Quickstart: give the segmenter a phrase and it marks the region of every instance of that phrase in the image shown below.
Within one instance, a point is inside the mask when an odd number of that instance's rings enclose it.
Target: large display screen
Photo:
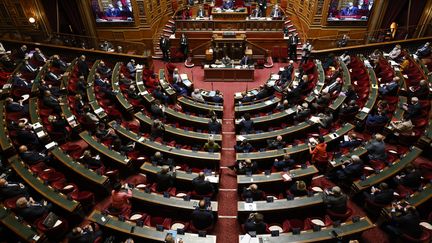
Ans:
[[[332,0],[329,7],[328,16],[327,21],[367,21],[373,6],[373,0]]]
[[[133,22],[133,11],[132,7],[131,0],[120,0],[116,1],[114,0],[106,1],[92,0],[92,5],[93,11],[95,15],[96,21],[98,23],[112,23]]]

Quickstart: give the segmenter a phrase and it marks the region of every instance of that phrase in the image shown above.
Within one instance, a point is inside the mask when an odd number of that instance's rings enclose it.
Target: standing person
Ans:
[[[165,61],[169,61],[169,54],[170,42],[168,38],[163,36],[161,36],[160,41],[160,48],[163,54],[163,60]]]
[[[257,2],[258,6],[260,9],[261,13],[261,17],[266,17],[267,1],[268,0],[258,0]]]
[[[291,34],[293,33],[289,33],[288,37],[289,53],[289,58],[294,61],[297,61],[297,46],[299,42],[299,37],[296,35]]]
[[[308,59],[313,48],[309,40],[307,40],[305,44],[302,47],[302,55],[301,64],[305,63]]]
[[[185,61],[188,57],[188,52],[189,48],[188,39],[184,33],[182,33],[180,40],[180,47],[183,54]]]

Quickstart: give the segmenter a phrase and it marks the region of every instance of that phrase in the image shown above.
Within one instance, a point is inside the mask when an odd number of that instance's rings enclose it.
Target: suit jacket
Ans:
[[[24,111],[24,106],[19,104],[18,102],[13,102],[9,104],[7,104],[6,108],[8,112],[20,112]]]
[[[48,210],[45,206],[28,206],[28,207],[17,209],[17,212],[19,216],[23,217],[26,221],[30,221],[31,222],[42,216],[49,211]]]
[[[56,99],[52,96],[46,97],[48,96],[44,96],[43,99],[43,104],[48,107],[51,108],[55,109],[59,107],[59,103],[57,99]]]
[[[346,195],[342,194],[338,196],[336,196],[332,194],[325,194],[323,200],[324,200],[324,204],[326,204],[327,208],[337,213],[345,213],[347,210],[347,199]]]
[[[273,18],[281,18],[282,16],[282,15],[279,9],[272,9],[270,17],[271,16]]]
[[[172,186],[174,183],[175,176],[174,176],[170,174],[160,174],[160,172],[157,176],[156,180],[157,184],[157,188],[156,188],[158,192],[163,192],[167,190],[168,190],[168,188],[172,187]]]
[[[252,65],[253,63],[252,58],[245,56],[241,59],[240,65]]]
[[[39,62],[45,62],[47,61],[47,57],[42,53],[38,53],[36,51],[33,55],[33,58]]]
[[[398,217],[394,217],[393,220],[398,224],[398,228],[404,233],[410,236],[415,238],[419,238],[422,234],[422,229],[420,225],[419,226],[420,220],[419,216],[420,215],[416,214],[409,213]]]
[[[194,210],[191,216],[192,223],[195,228],[199,230],[201,230],[205,229],[209,227],[213,224],[214,218],[213,213],[209,210],[197,208],[197,209]]]
[[[247,133],[251,133],[254,129],[254,124],[253,120],[242,120],[239,125],[240,125],[240,127],[241,131]]]
[[[204,180],[202,180],[197,177],[192,180],[192,184],[195,192],[200,195],[206,195],[214,192],[212,184],[208,181]]]
[[[409,119],[419,117],[417,116],[421,115],[421,110],[422,108],[420,103],[415,103],[417,104],[410,104],[408,105],[408,109],[405,114],[406,114],[406,118]]]
[[[365,146],[367,147],[365,147],[368,151],[369,156],[371,159],[378,160],[385,160],[387,157],[385,149],[385,143],[383,142],[379,142],[375,140],[372,141],[372,142]]]
[[[291,36],[290,38],[289,36],[288,43],[290,46],[297,46],[299,42],[299,37],[297,36]]]
[[[234,6],[233,2],[231,1],[233,0],[229,0],[225,2],[223,2],[223,6],[221,6],[225,9],[232,9]]]
[[[364,166],[363,162],[358,162],[356,163],[351,163],[349,164],[343,169],[346,175],[347,176],[352,178],[350,179],[354,179],[354,178],[359,176],[363,174],[363,170]]]
[[[219,134],[221,130],[221,124],[218,122],[216,121],[212,122],[214,121],[209,121],[208,126],[210,134],[211,133]]]
[[[21,188],[18,184],[18,183],[9,182],[7,186],[0,186],[0,198],[4,198],[2,199],[8,198],[15,197],[19,195],[23,195],[26,194],[26,190]]]
[[[252,201],[256,201],[263,200],[264,199],[264,195],[263,191],[262,191],[258,189],[254,191],[248,189],[244,189],[242,196],[245,200],[247,198],[251,198],[254,200]]]
[[[37,136],[34,132],[26,130],[18,130],[17,133],[18,141],[22,144],[29,144],[38,145],[39,143],[38,137]]]
[[[26,81],[25,79],[15,76],[14,76],[12,80],[12,84],[14,87],[23,88],[31,88],[32,84],[31,83]]]
[[[88,66],[86,62],[81,60],[78,60],[78,63],[77,63],[79,75],[83,75],[83,76],[87,77],[89,73],[89,69]]]
[[[267,227],[265,223],[264,222],[256,223],[255,223],[253,219],[249,219],[245,222],[244,226],[244,230],[247,232],[250,232],[255,231],[257,235],[258,234],[265,234],[267,231]]]
[[[26,151],[28,152],[20,153],[20,157],[22,158],[24,162],[31,165],[36,163],[42,161],[46,160],[46,155],[43,154],[36,151]]]
[[[394,190],[392,189],[385,189],[387,190],[378,191],[371,195],[371,200],[376,203],[385,205],[389,204],[393,201],[394,195],[393,196]]]
[[[418,189],[422,183],[421,174],[419,170],[416,170],[412,172],[407,174],[403,177],[400,179],[400,183],[404,186],[410,187],[410,188],[414,189]]]

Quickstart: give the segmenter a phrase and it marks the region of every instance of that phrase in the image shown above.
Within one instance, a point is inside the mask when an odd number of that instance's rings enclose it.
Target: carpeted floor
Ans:
[[[201,66],[196,66],[192,68],[187,68],[181,63],[174,63],[179,69],[179,73],[186,73],[189,78],[193,80],[194,87],[207,90],[220,90],[224,97],[224,108],[222,130],[223,135],[222,142],[222,151],[220,164],[221,168],[218,202],[219,207],[218,212],[219,217],[213,233],[217,235],[218,243],[224,243],[228,242],[233,243],[238,242],[238,237],[242,232],[240,224],[237,219],[237,204],[238,198],[236,173],[225,167],[235,164],[235,155],[234,146],[236,142],[234,116],[234,93],[256,88],[263,84],[269,78],[270,74],[278,72],[280,67],[284,67],[287,63],[275,63],[273,68],[269,69],[256,69],[253,82],[204,82],[204,73]],[[365,243],[381,242],[386,243],[390,241],[387,236],[380,228],[376,227],[361,234]],[[322,176],[318,176],[312,180],[312,186],[330,187],[335,184]],[[350,201],[349,204],[353,211],[353,215],[365,216],[366,214],[362,208]],[[164,67],[166,63],[161,61],[155,60],[154,65],[155,72]]]

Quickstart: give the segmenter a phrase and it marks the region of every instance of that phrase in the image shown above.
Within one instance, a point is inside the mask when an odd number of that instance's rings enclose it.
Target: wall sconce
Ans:
[[[34,25],[32,26],[36,29],[38,29],[38,25],[35,18],[33,17],[29,17],[29,19],[28,20],[31,25]]]

